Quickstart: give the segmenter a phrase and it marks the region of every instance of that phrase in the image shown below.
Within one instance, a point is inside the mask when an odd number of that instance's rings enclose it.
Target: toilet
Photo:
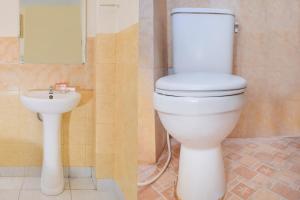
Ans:
[[[181,146],[179,164],[179,170],[176,194],[180,200],[219,200],[224,196],[226,188],[221,143],[231,132],[238,122],[245,100],[246,80],[238,76],[232,75],[233,55],[233,43],[235,28],[235,16],[230,10],[220,9],[194,8],[177,8],[172,10],[173,62],[174,74],[160,78],[156,83],[156,88],[154,94],[154,106],[163,125],[170,135],[180,142]]]

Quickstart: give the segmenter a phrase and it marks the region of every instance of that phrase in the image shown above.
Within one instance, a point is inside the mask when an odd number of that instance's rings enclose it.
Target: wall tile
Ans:
[[[95,88],[95,112],[95,118],[96,126],[95,124],[96,144],[95,148],[96,154],[96,178],[110,178],[114,176],[114,141],[115,131],[114,127],[115,119],[115,107],[116,69],[116,34],[112,33],[105,34],[97,34],[96,53],[97,57],[96,62],[95,75],[96,73]]]
[[[95,98],[97,98],[96,113],[96,123],[104,123],[113,124],[115,119],[115,102],[113,101],[113,97],[115,96],[110,97],[101,95],[99,95]]]
[[[19,88],[20,83],[19,68],[17,65],[7,64],[0,64],[0,91],[17,91]],[[1,43],[0,45],[1,47]]]
[[[137,63],[139,54],[138,53],[138,42],[137,37],[139,29],[137,27],[139,26],[132,26],[122,31],[122,34],[117,34],[116,40],[117,44],[116,55],[117,56],[116,61],[120,63]]]
[[[95,145],[93,144],[91,145],[86,145],[85,148],[85,159],[86,157],[85,164],[87,166],[94,166],[95,168]]]
[[[3,166],[10,166],[8,167],[15,166],[24,166],[24,162],[23,164],[21,159],[22,155],[22,151],[25,150],[18,144],[1,144],[0,147],[0,158],[6,158],[4,159],[0,159],[0,165]]]
[[[115,78],[116,64],[114,63],[98,63],[100,64],[96,64],[96,73],[97,77],[96,82],[96,91],[98,94],[113,95],[115,94]]]
[[[97,40],[96,45],[96,63],[113,63],[115,62],[116,54],[116,41],[115,34],[98,34],[96,40]]]
[[[20,105],[20,109],[19,132],[20,143],[30,143],[36,145],[42,145],[42,140],[43,136],[42,131],[42,122],[39,121],[36,114],[30,111],[22,105]]]
[[[118,33],[117,38],[117,49],[116,82],[116,96],[115,107],[116,111],[115,126],[116,135],[115,140],[115,147],[114,177],[124,193],[126,199],[136,199],[137,197],[136,177],[137,161],[137,142],[138,118],[137,114],[138,110],[137,92],[138,88],[138,38],[139,26],[136,24]]]
[[[1,64],[5,64],[18,63],[19,57],[19,42],[18,38],[12,37],[1,37],[0,40],[0,62]]]
[[[23,166],[23,165],[32,167],[33,166],[40,166],[42,165],[43,155],[43,148],[42,144],[38,145],[39,144],[30,143],[26,143],[28,144],[20,144],[20,147],[22,147],[22,151],[20,159],[20,165]]]
[[[97,175],[97,179],[101,179],[112,178],[114,173],[114,169],[113,167],[114,163],[114,159],[115,155],[113,154],[96,154],[96,160],[97,166],[96,171]]]
[[[79,167],[81,166],[85,166],[86,162],[85,153],[86,150],[85,145],[64,145],[62,146],[63,152],[63,162],[64,166],[75,166]]]
[[[112,154],[114,153],[115,135],[115,128],[113,124],[98,124],[97,122],[96,127],[96,131],[97,129],[96,135],[97,133],[96,140],[96,145],[97,143],[96,152],[98,154]]]

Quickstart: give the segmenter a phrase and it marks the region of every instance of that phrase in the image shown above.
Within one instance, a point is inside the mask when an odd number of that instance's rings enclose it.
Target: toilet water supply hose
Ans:
[[[166,162],[163,168],[162,169],[157,175],[150,179],[143,182],[138,182],[138,186],[140,187],[149,185],[153,183],[159,179],[161,175],[165,172],[169,165],[171,160],[172,154],[171,150],[170,137],[169,133],[168,132],[166,133],[167,137],[167,143],[168,153],[168,157]]]

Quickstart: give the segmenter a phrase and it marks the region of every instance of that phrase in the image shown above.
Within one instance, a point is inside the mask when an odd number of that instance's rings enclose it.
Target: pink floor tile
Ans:
[[[242,183],[238,184],[235,188],[233,188],[232,192],[235,193],[235,194],[243,199],[249,199],[249,198],[254,192],[254,190],[246,185]]]
[[[160,194],[157,192],[151,187],[146,187],[141,189],[140,188],[138,195],[138,199],[147,200],[160,200],[162,199],[161,194]]]
[[[238,160],[242,158],[243,157],[235,153],[230,153],[225,157],[231,160]]]
[[[273,187],[272,191],[284,197],[289,200],[299,200],[300,198],[300,192],[296,190],[294,190],[287,186],[283,184],[277,183],[279,184],[277,184]]]
[[[275,174],[275,170],[265,165],[261,165],[257,170],[259,172],[267,176],[273,176]]]
[[[247,179],[250,179],[254,177],[254,175],[255,177],[257,173],[256,172],[249,169],[243,166],[240,166],[232,171],[236,172],[235,173]]]
[[[300,137],[296,138],[291,138],[265,139],[228,139],[223,142],[223,150],[227,187],[227,192],[223,200],[241,200],[245,199],[254,200],[300,200]],[[145,187],[139,190],[138,200],[175,200],[175,194],[180,152],[180,144],[176,141],[172,139],[172,150],[173,154],[171,163],[165,174],[156,182],[150,186]],[[157,165],[139,166],[139,177],[144,180],[157,174],[164,164],[167,157],[167,151],[165,150]]]
[[[276,143],[272,143],[271,146],[278,149],[282,150],[287,148],[288,146],[285,144],[278,142],[274,142]]]

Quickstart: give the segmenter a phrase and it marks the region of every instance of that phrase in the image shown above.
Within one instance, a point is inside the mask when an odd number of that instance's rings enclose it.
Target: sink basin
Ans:
[[[50,95],[48,90],[30,90],[22,94],[20,98],[24,106],[30,110],[38,113],[42,116],[43,122],[43,161],[41,179],[41,190],[44,194],[49,195],[57,195],[63,192],[64,188],[64,182],[63,169],[61,157],[61,137],[60,133],[61,127],[61,119],[62,113],[68,112],[75,108],[78,104],[80,100],[81,96],[79,93],[75,92],[59,93],[55,92]]]
[[[48,98],[50,97],[49,92],[48,90],[29,90],[31,91],[24,92],[21,96],[21,100],[25,107],[34,112],[40,113],[43,114],[58,114],[67,112],[71,111],[74,107],[76,107],[80,100],[80,94],[76,92],[59,93],[55,92],[53,94],[53,99]]]

